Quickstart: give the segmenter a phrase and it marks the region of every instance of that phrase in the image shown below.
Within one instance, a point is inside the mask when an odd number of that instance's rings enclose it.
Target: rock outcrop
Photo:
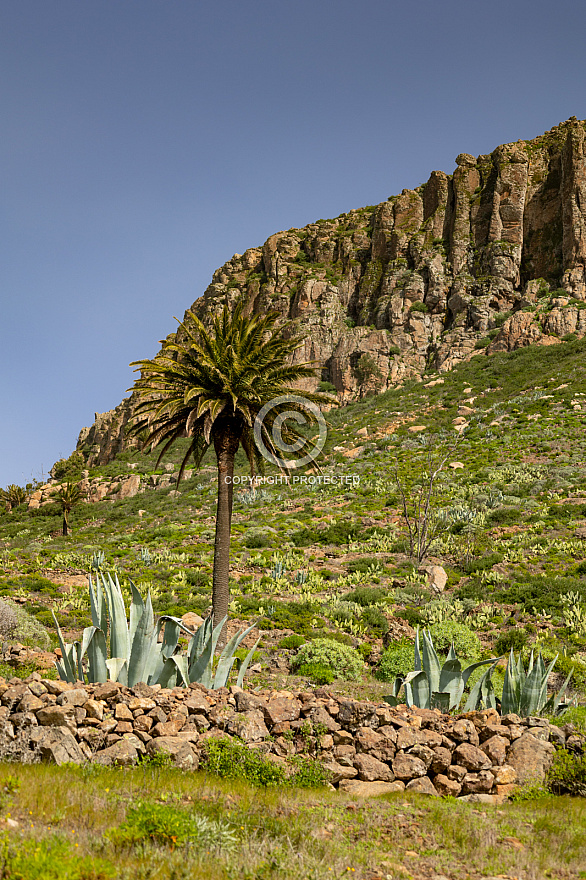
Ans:
[[[318,381],[333,383],[341,401],[399,384],[431,367],[444,372],[466,358],[533,344],[552,344],[569,335],[583,336],[586,332],[586,122],[572,118],[538,137],[497,147],[492,153],[476,157],[461,152],[452,176],[435,170],[425,184],[375,205],[270,236],[264,245],[236,255],[213,274],[212,283],[190,308],[206,323],[226,304],[243,297],[251,313],[276,310],[304,340],[295,358],[316,363]],[[131,397],[109,413],[98,416],[93,426],[82,430],[78,445],[92,465],[109,461],[127,443],[122,432],[132,409]]]
[[[198,684],[170,689],[142,684],[130,688],[111,682],[94,685],[47,680],[35,673],[25,681],[0,679],[0,753],[25,761],[44,760],[56,763],[93,761],[105,765],[130,765],[143,756],[167,755],[179,768],[197,770],[209,737],[236,737],[286,767],[288,759],[297,754],[312,754],[329,769],[332,783],[340,789],[361,797],[402,790],[498,802],[513,792],[517,784],[543,780],[557,746],[583,753],[586,737],[576,734],[572,724],[561,728],[540,717],[499,716],[493,708],[457,717],[442,714],[437,710],[398,707],[334,697],[324,688],[298,693],[283,691],[245,692],[239,686],[211,691]]]

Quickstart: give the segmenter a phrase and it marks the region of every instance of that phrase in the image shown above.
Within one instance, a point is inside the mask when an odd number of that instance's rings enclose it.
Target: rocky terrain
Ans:
[[[283,766],[292,755],[313,753],[328,770],[333,783],[358,798],[405,790],[432,795],[447,795],[490,803],[503,802],[519,785],[543,781],[556,745],[582,753],[586,740],[571,724],[561,728],[540,717],[501,716],[493,709],[456,717],[429,710],[336,698],[324,688],[296,693],[285,691],[246,692],[237,686],[211,691],[199,685],[169,689],[141,684],[129,689],[114,682],[96,685],[74,684],[42,678],[37,672],[26,681],[0,679],[0,712],[4,752],[19,749],[21,760],[45,759],[58,764],[92,761],[108,766],[134,764],[143,756],[164,754],[182,769],[195,770],[210,738],[235,736]]]
[[[224,305],[244,296],[251,312],[277,311],[304,340],[296,358],[315,363],[319,381],[331,383],[342,402],[397,385],[430,369],[444,371],[473,356],[513,350],[531,344],[554,344],[570,336],[582,337],[586,329],[586,123],[573,117],[534,139],[503,145],[484,155],[458,154],[453,175],[434,170],[426,183],[372,206],[270,236],[264,245],[236,255],[214,273],[212,283],[190,308],[205,322]],[[106,414],[96,414],[94,425],[81,431],[78,444],[91,465],[108,463],[125,447],[124,428],[132,411],[131,397]]]

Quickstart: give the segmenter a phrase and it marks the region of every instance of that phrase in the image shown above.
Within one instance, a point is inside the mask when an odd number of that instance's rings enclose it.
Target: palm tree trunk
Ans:
[[[221,429],[214,432],[213,438],[218,467],[218,489],[214,556],[212,606],[214,627],[228,614],[229,594],[230,547],[231,526],[233,499],[233,479],[235,455],[239,445],[240,433],[231,419],[222,422]],[[217,647],[223,647],[227,639],[227,625],[224,624]]]
[[[67,512],[63,510],[62,536],[68,536],[69,530],[69,526]]]

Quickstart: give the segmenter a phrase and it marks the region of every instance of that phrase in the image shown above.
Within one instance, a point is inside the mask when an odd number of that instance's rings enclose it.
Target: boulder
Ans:
[[[136,763],[138,756],[138,752],[134,745],[126,739],[121,739],[108,747],[95,753],[94,762],[106,766],[127,766]]]
[[[507,756],[507,763],[517,771],[517,781],[521,784],[543,780],[552,762],[554,749],[552,744],[538,739],[531,734],[525,733],[511,744]]]
[[[369,782],[376,781],[381,781],[390,782],[394,781],[395,777],[388,765],[368,754],[360,753],[355,756],[354,762],[354,766],[358,772],[358,776],[360,780]]]
[[[43,761],[60,765],[68,763],[82,764],[85,759],[80,747],[73,735],[67,728],[60,726],[56,727],[37,727],[31,734],[30,741],[31,745],[35,746]]]
[[[422,760],[414,756],[403,753],[398,753],[395,757],[392,763],[392,769],[395,777],[401,780],[410,780],[416,778],[426,776],[427,768]]]
[[[147,753],[152,756],[160,754],[168,755],[175,765],[185,770],[194,770],[198,769],[199,763],[199,757],[197,753],[190,743],[183,739],[170,736],[161,736],[149,741],[146,747]]]

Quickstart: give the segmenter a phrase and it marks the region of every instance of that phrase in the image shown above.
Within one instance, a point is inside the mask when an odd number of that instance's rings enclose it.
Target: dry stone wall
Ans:
[[[41,678],[36,672],[25,681],[0,679],[0,752],[24,761],[45,760],[59,764],[92,762],[104,765],[132,765],[142,757],[165,754],[182,769],[197,770],[207,740],[214,737],[237,737],[285,768],[289,757],[306,751],[316,756],[330,771],[333,786],[359,796],[404,790],[491,802],[502,802],[519,785],[544,778],[557,746],[583,751],[586,737],[576,734],[572,725],[558,727],[539,717],[500,716],[492,709],[456,717],[442,714],[437,710],[410,709],[336,697],[323,688],[305,692],[274,691],[250,692],[234,687],[211,691],[200,685],[170,689],[140,684],[131,689],[112,682],[97,685],[73,684]]]

